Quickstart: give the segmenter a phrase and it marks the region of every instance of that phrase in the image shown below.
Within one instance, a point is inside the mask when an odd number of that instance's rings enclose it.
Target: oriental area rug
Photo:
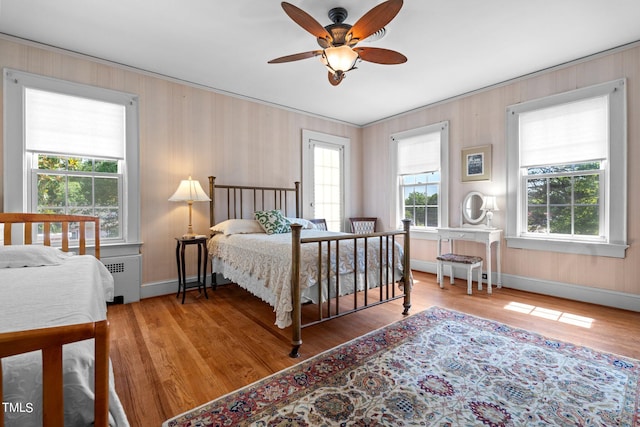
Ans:
[[[224,426],[487,426],[640,426],[639,393],[640,361],[558,341],[492,321],[453,311],[433,307],[335,348],[167,421],[162,425],[188,427]]]

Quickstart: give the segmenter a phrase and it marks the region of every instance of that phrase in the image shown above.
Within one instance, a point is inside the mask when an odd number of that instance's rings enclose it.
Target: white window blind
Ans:
[[[597,97],[526,112],[519,113],[520,147],[520,167],[528,167],[555,164],[566,164],[603,159],[607,158],[609,126],[608,96]]]
[[[398,140],[398,175],[416,174],[426,172],[440,170],[440,144],[441,136],[439,132],[430,133],[404,138]]]
[[[99,158],[124,159],[125,143],[125,106],[117,104],[29,88],[25,88],[25,131],[26,147],[27,151],[82,156]]]

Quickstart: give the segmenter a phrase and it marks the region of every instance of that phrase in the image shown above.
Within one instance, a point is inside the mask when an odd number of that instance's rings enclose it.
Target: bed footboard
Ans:
[[[109,408],[109,325],[107,320],[94,322],[12,332],[0,333],[0,359],[37,350],[42,350],[43,379],[43,413],[45,426],[64,426],[63,387],[63,358],[62,345],[93,338],[95,343],[94,351],[95,359],[94,406],[95,426],[108,426]],[[100,222],[98,217],[78,215],[24,213],[0,213],[0,223],[4,228],[3,233],[4,245],[21,244],[29,245],[37,243],[34,235],[35,225],[41,225],[42,244],[49,246],[54,243],[59,243],[63,251],[69,251],[70,224],[78,224],[78,253],[83,256],[87,250],[86,225],[93,224],[94,230],[95,258],[100,259]],[[58,242],[52,236],[52,227],[60,230]],[[0,397],[3,396],[2,370],[0,368]],[[0,415],[0,427],[4,427],[4,416]],[[14,224],[16,229],[20,228],[19,236],[14,229]]]
[[[411,292],[413,284],[410,266],[410,220],[403,220],[404,231],[373,233],[355,236],[341,236],[325,238],[301,238],[301,225],[292,224],[292,281],[291,285],[292,301],[292,349],[289,356],[293,358],[299,357],[299,350],[302,343],[301,332],[302,328],[396,299],[403,298],[403,315],[408,315],[411,305]],[[331,303],[328,303],[328,315],[323,315],[322,301],[319,302],[318,311],[318,317],[315,321],[304,324],[302,320],[301,281],[301,250],[302,244],[335,242],[335,249],[337,253],[340,249],[339,241],[354,240],[354,248],[357,248],[357,241],[362,240],[364,247],[364,292],[363,303],[359,306],[356,286],[354,290],[353,307],[343,311],[339,310],[339,302],[341,297],[339,293],[339,282],[336,286],[335,311],[331,311]],[[367,282],[367,246],[369,238],[380,238],[380,273],[379,296],[374,302],[368,301],[368,293],[370,289]],[[402,264],[403,268],[402,277],[394,278],[395,236],[402,236],[404,241]],[[396,294],[394,287],[395,283],[401,284],[402,293]],[[318,256],[318,269],[320,276],[323,268],[321,258]],[[387,239],[386,248],[386,254],[383,255],[382,244],[382,239]],[[338,272],[331,272],[327,276],[339,277]],[[387,286],[387,292],[383,292],[382,286]],[[354,274],[357,276],[358,272],[356,267]],[[381,284],[385,275],[384,279],[386,285]],[[391,258],[391,268],[388,267]],[[392,287],[389,292],[389,283]],[[389,240],[394,243],[389,245]],[[383,256],[387,261],[383,262]]]
[[[37,350],[42,350],[43,380],[43,414],[45,426],[64,427],[64,422],[62,355],[62,345],[94,338],[95,344],[95,377],[94,426],[108,427],[109,371],[109,327],[107,319],[103,321],[72,325],[4,333],[0,334],[0,359]],[[0,368],[0,397],[3,397],[2,382],[2,371]],[[0,427],[4,427],[4,416],[0,416]]]

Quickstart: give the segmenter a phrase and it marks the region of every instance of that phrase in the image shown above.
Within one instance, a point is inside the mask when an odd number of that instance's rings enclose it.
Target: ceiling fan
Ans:
[[[331,9],[328,14],[333,23],[324,27],[303,10],[287,2],[282,2],[281,6],[290,18],[304,29],[316,37],[321,49],[284,56],[268,61],[271,64],[290,62],[320,56],[321,61],[328,69],[328,78],[330,83],[335,86],[341,83],[347,72],[354,69],[358,59],[369,62],[381,64],[400,64],[406,62],[407,58],[400,53],[389,49],[370,47],[355,47],[358,43],[381,30],[397,15],[403,4],[403,0],[387,0],[370,10],[364,15],[352,26],[343,22],[347,16],[346,9],[339,7]]]

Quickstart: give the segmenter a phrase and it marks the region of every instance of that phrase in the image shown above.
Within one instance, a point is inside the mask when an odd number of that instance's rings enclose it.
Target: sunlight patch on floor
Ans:
[[[590,328],[594,320],[591,318],[577,315],[556,310],[539,307],[532,305],[515,302],[511,302],[504,307],[504,309],[530,315],[537,317],[569,324],[585,328]]]

